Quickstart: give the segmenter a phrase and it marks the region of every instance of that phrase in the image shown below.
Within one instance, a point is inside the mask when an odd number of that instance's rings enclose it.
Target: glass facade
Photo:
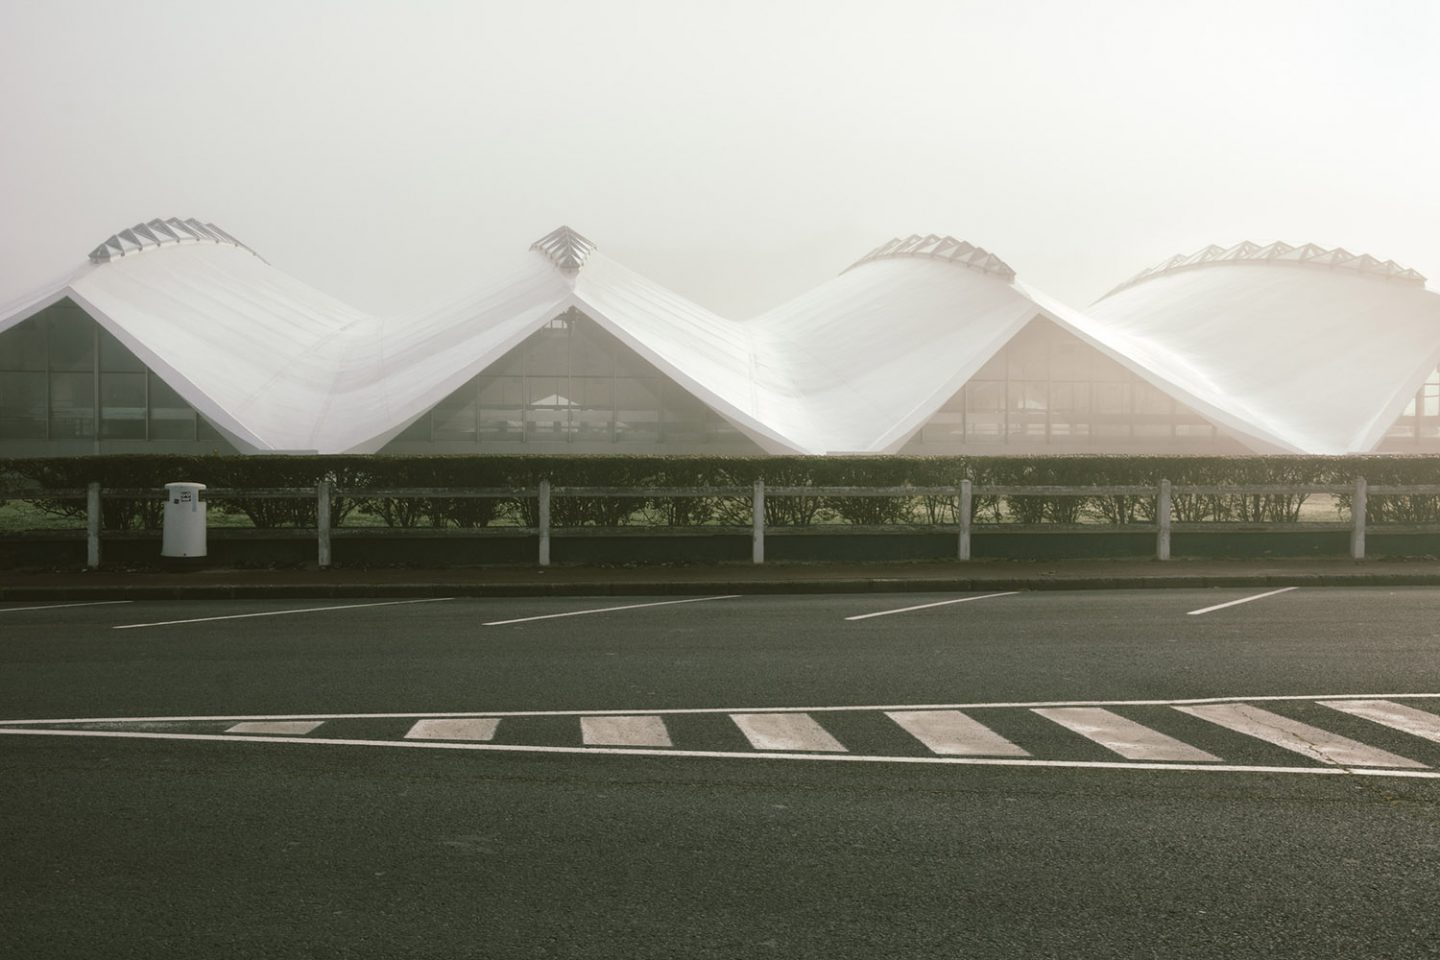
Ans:
[[[68,299],[51,306],[0,335],[0,441],[80,441],[95,445],[110,441],[186,441],[229,449],[229,444],[172,389],[146,368],[142,361]]]
[[[923,426],[903,451],[907,453],[984,452],[1134,450],[1226,452],[1236,444],[1218,435],[1212,423],[1146,382],[1115,361],[1048,320],[1036,319],[1026,326]]]
[[[1389,452],[1433,452],[1440,449],[1440,367],[1436,368],[1427,378],[1406,405],[1400,416],[1388,430],[1380,449]]]
[[[572,310],[550,322],[423,415],[392,441],[383,452],[416,452],[424,450],[502,449],[614,451],[663,446],[668,451],[703,451],[723,447],[728,452],[759,452],[758,447],[711,409],[580,312]]]

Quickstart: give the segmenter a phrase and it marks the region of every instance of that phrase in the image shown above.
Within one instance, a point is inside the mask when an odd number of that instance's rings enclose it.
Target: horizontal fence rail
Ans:
[[[537,536],[539,565],[550,564],[552,502],[566,498],[601,498],[655,501],[690,498],[750,500],[753,563],[765,562],[766,499],[926,498],[947,500],[955,510],[956,524],[921,524],[932,531],[956,535],[956,558],[970,560],[974,532],[1001,529],[1023,532],[1124,531],[1156,535],[1155,558],[1169,560],[1172,533],[1222,529],[1264,532],[1279,530],[1350,530],[1350,556],[1364,559],[1369,497],[1440,497],[1440,484],[1369,484],[1361,477],[1350,484],[1174,484],[1164,479],[1156,485],[977,485],[966,479],[952,486],[768,486],[761,480],[750,486],[629,487],[554,486],[543,480],[533,487],[489,488],[448,487],[342,488],[324,480],[313,486],[262,488],[207,488],[201,498],[207,501],[314,500],[316,522],[317,564],[330,567],[334,501],[419,500],[490,500],[533,501],[535,526],[506,527],[509,534]],[[1100,524],[975,522],[977,499],[1026,498],[1134,498],[1153,503],[1153,520]],[[1315,494],[1349,498],[1350,520],[1272,522],[1230,521],[1174,522],[1175,498],[1273,497],[1301,498]],[[103,501],[165,499],[162,488],[106,488],[92,482],[85,488],[0,488],[0,500],[86,501],[87,566],[99,566]],[[1418,524],[1384,526],[1411,532],[1440,532],[1440,524]]]

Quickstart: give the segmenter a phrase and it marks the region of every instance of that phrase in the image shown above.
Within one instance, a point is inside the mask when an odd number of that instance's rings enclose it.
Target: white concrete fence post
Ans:
[[[958,518],[959,524],[958,559],[963,561],[971,559],[972,553],[971,537],[972,529],[973,495],[972,480],[965,479],[960,482],[959,493]]]
[[[101,551],[100,540],[102,525],[101,494],[101,486],[99,482],[90,482],[87,486],[86,504],[87,526],[87,568],[94,569],[99,567],[101,560]]]
[[[1366,543],[1365,544],[1368,504],[1368,484],[1364,477],[1356,477],[1351,509],[1352,516],[1351,557],[1356,560],[1364,560]]]
[[[331,483],[327,478],[317,481],[316,490],[317,524],[317,566],[322,569],[328,568],[332,561],[331,538]]]
[[[1157,533],[1156,556],[1159,561],[1168,561],[1171,557],[1171,536],[1172,502],[1171,482],[1167,479],[1161,479],[1157,501]]]
[[[763,480],[755,480],[752,499],[752,563],[757,564],[763,564],[765,559],[765,492]]]
[[[551,489],[548,479],[541,479],[538,486],[538,566],[550,566]]]

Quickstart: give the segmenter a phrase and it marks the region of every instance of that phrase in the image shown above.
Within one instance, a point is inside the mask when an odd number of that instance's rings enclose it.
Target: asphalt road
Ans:
[[[1424,716],[1440,714],[1440,590],[1297,589],[1205,612],[1267,590],[1018,593],[952,603],[962,596],[0,604],[0,957],[1422,957],[1440,955],[1440,743],[1352,712],[1380,699]],[[901,723],[955,711],[1013,750],[1009,755],[940,753]],[[1077,719],[1130,723],[1165,749],[1182,747],[1205,758],[1134,759],[1134,730],[1077,733]],[[496,722],[486,738],[418,740],[417,725],[439,719]],[[1214,718],[1245,710],[1268,720],[1258,735]],[[1323,737],[1345,737],[1363,752],[1329,754]],[[1298,746],[1268,735],[1301,723]]]

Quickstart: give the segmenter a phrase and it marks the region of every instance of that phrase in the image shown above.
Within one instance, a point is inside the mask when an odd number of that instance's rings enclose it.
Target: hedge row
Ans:
[[[0,487],[38,489],[76,488],[97,480],[105,488],[158,488],[167,481],[186,480],[227,488],[312,486],[322,478],[347,491],[409,487],[532,487],[543,478],[558,486],[658,488],[677,486],[748,486],[760,478],[770,486],[951,486],[966,478],[978,485],[1156,485],[1163,478],[1178,484],[1347,484],[1362,475],[1372,484],[1440,484],[1440,457],[1183,457],[1153,456],[943,457],[450,456],[124,456],[0,460]],[[554,526],[750,524],[749,498],[562,498],[551,503]],[[872,498],[767,496],[767,523],[804,526],[825,521],[861,524],[955,523],[957,505],[952,497]],[[358,510],[393,526],[482,526],[505,522],[535,525],[534,498],[402,500],[356,496],[337,498],[331,513],[337,525]],[[1006,519],[1024,523],[1147,522],[1154,517],[1154,497],[1016,497],[976,497],[975,515],[984,521]],[[1176,521],[1224,520],[1284,522],[1297,520],[1304,496],[1182,496],[1173,500]],[[217,502],[212,509],[245,514],[256,527],[315,526],[313,501],[237,500]],[[1440,496],[1370,497],[1372,522],[1440,523]],[[159,498],[137,501],[106,500],[104,508],[106,528],[157,527],[163,504]],[[37,498],[36,502],[57,513],[83,513],[83,504]]]

